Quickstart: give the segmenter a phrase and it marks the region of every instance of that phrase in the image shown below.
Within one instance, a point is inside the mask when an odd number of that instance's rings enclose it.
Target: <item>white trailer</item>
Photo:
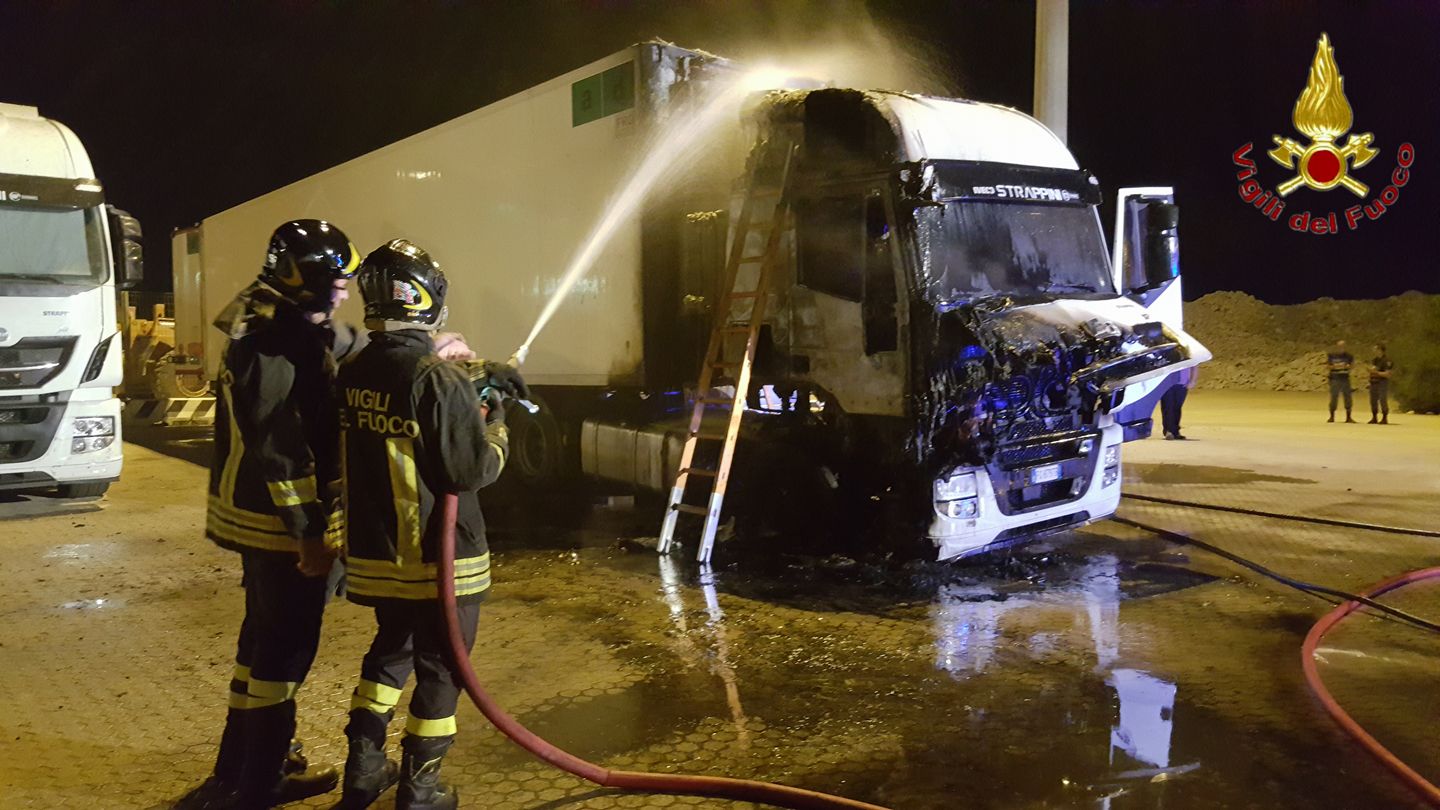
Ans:
[[[120,404],[112,389],[122,381],[122,347],[117,336],[116,287],[138,281],[142,273],[138,222],[104,203],[104,193],[81,141],[63,124],[42,117],[34,107],[0,103],[0,490],[57,488],[65,497],[98,496],[119,476],[122,464]]]
[[[747,149],[751,164],[782,162],[780,151],[799,145],[790,193],[796,217],[784,236],[784,266],[776,272],[736,474],[740,478],[784,474],[762,499],[807,476],[848,504],[890,500],[944,560],[1006,540],[1108,517],[1119,499],[1120,442],[1148,434],[1148,415],[1120,418],[1129,390],[1209,357],[1174,318],[1164,321],[1145,308],[1144,295],[1175,283],[1173,204],[1155,195],[1132,195],[1124,205],[1152,212],[1116,238],[1137,245],[1130,271],[1116,273],[1099,225],[1099,185],[1045,126],[1012,109],[961,100],[824,88],[758,95],[703,161],[664,181],[620,228],[530,351],[524,371],[547,406],[537,417],[514,414],[512,473],[534,483],[579,470],[591,477],[663,492],[673,483],[684,413],[711,328]],[[363,252],[402,235],[428,248],[451,276],[450,321],[484,357],[507,358],[525,338],[575,253],[643,153],[651,133],[714,80],[738,70],[724,59],[647,42],[216,215],[176,235],[177,268],[199,283],[206,322],[258,272],[269,231],[289,218],[325,218],[344,228]],[[206,328],[200,367],[214,372],[224,335]],[[354,298],[338,317],[359,320]]]

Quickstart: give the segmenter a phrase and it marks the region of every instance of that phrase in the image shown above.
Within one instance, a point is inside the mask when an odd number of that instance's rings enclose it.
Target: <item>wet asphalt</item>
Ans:
[[[1300,673],[1300,640],[1328,605],[1198,551],[1110,521],[950,566],[886,558],[881,549],[825,557],[797,553],[780,539],[720,546],[714,571],[702,574],[688,558],[654,555],[655,517],[648,508],[575,499],[514,505],[491,516],[497,585],[483,612],[474,665],[499,700],[541,736],[607,766],[764,778],[899,808],[1419,807],[1418,802],[1336,728],[1309,694]],[[237,559],[203,540],[204,435],[133,431],[125,478],[99,503],[22,496],[0,496],[0,527],[10,561],[0,569],[0,794],[6,807],[162,807],[204,777],[214,757],[240,604]],[[1189,442],[1150,441],[1127,446],[1127,492],[1436,528],[1434,459],[1440,447],[1440,418],[1410,417],[1399,432],[1311,434],[1300,400],[1200,394],[1187,406]],[[1341,626],[1320,650],[1321,675],[1357,719],[1425,775],[1439,780],[1440,638],[1363,615]],[[1295,576],[1351,589],[1440,560],[1440,541],[1126,500],[1123,515],[1212,542]],[[444,766],[469,808],[751,806],[679,797],[625,796],[593,789],[534,761],[462,706],[460,738]],[[340,727],[372,621],[367,611],[341,601],[330,606],[321,654],[300,696],[301,730],[312,762],[337,763],[345,756]],[[1420,584],[1392,597],[1405,610],[1440,618],[1440,588]]]

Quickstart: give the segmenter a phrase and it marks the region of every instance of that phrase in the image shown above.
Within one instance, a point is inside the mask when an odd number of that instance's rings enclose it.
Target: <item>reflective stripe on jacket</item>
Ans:
[[[429,335],[417,329],[372,334],[369,345],[340,368],[335,394],[339,410],[344,543],[346,548],[347,592],[352,601],[372,605],[388,600],[430,600],[438,598],[437,576],[438,534],[430,524],[440,516],[435,508],[437,493],[455,493],[460,497],[456,533],[456,594],[462,602],[482,599],[490,584],[490,560],[476,491],[496,480],[502,470],[508,445],[503,422],[486,427],[472,383],[458,366],[438,359]]]
[[[328,534],[323,483],[338,478],[337,437],[331,393],[335,365],[329,354],[330,332],[316,325],[263,284],[257,283],[243,291],[215,324],[230,336],[222,361],[217,388],[214,450],[209,486],[206,534],[220,546],[237,551],[298,552],[298,539]]]

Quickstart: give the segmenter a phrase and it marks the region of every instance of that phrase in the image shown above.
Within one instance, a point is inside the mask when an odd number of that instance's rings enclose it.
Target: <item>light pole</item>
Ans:
[[[1051,129],[1063,141],[1067,141],[1069,0],[1036,0],[1036,20],[1033,110],[1035,117]]]

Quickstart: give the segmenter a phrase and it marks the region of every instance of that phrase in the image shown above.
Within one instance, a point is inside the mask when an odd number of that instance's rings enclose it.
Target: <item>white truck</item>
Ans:
[[[822,87],[758,94],[719,132],[709,158],[665,179],[615,234],[528,355],[524,371],[545,407],[534,416],[513,409],[511,474],[534,484],[580,471],[591,478],[666,493],[673,482],[692,391],[710,332],[745,163],[780,163],[790,144],[798,144],[789,192],[794,211],[762,336],[730,501],[810,503],[833,515],[879,503],[890,527],[928,538],[940,559],[1106,517],[1117,508],[1121,441],[1149,434],[1148,412],[1121,420],[1121,405],[1154,398],[1165,375],[1208,358],[1208,352],[1180,329],[1174,206],[1165,189],[1125,195],[1114,260],[1107,250],[1098,217],[1099,184],[1046,127],[1016,110],[969,101]],[[685,104],[740,68],[724,60],[664,44],[645,43],[206,219],[176,235],[177,270],[190,287],[199,278],[207,321],[257,273],[268,232],[288,218],[325,217],[342,227],[363,251],[401,235],[429,249],[451,276],[450,321],[484,357],[507,358],[525,337],[568,264],[659,127],[696,112]],[[207,327],[195,367],[214,373],[224,335]],[[1134,297],[1162,292],[1175,307],[1161,317]],[[339,317],[359,319],[354,298]]]
[[[138,281],[143,271],[138,222],[107,204],[81,140],[63,124],[42,117],[34,107],[0,103],[0,490],[58,488],[62,497],[97,497],[119,476],[122,463],[120,404],[112,389],[122,381],[122,349],[117,334],[116,287]]]

